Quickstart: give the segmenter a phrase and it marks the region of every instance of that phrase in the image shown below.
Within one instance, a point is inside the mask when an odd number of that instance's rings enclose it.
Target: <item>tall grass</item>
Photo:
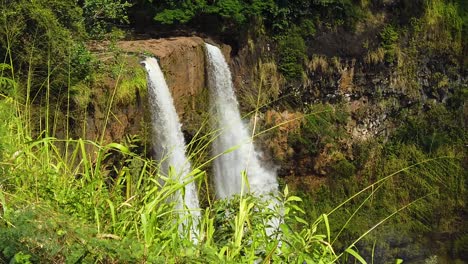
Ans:
[[[328,218],[328,214],[324,214],[311,224],[305,220],[300,198],[290,194],[287,187],[279,197],[281,208],[268,206],[268,201],[246,195],[227,201],[214,201],[205,207],[198,232],[198,244],[193,243],[190,225],[181,234],[177,226],[186,220],[180,218],[169,198],[190,181],[201,179],[205,173],[197,167],[184,183],[170,181],[170,177],[158,174],[158,164],[131,151],[130,147],[123,143],[111,143],[103,146],[97,142],[83,139],[58,139],[43,132],[36,136],[23,129],[27,120],[25,110],[32,109],[5,94],[0,103],[0,113],[5,122],[2,127],[2,164],[0,188],[1,216],[0,237],[1,259],[8,261],[12,259],[24,259],[36,262],[203,262],[251,263],[255,261],[295,263],[335,263],[345,254],[350,254],[360,261],[364,262],[352,245],[339,254],[334,251]],[[281,242],[265,233],[269,222],[272,217],[283,219],[277,231],[281,233]],[[114,168],[116,177],[111,177],[106,159],[117,152],[125,162],[120,168]],[[317,233],[320,228],[326,230],[326,234]]]
[[[34,124],[31,117],[35,107],[28,98],[23,104],[12,92],[3,92],[9,89],[18,89],[12,65],[5,65],[3,69],[11,70],[11,74],[2,73],[2,96],[0,100],[0,114],[3,121],[1,126],[0,215],[0,259],[4,261],[61,262],[195,262],[250,262],[263,259],[289,262],[304,259],[330,259],[334,253],[320,241],[321,236],[313,237],[314,231],[304,220],[302,224],[309,237],[301,239],[291,226],[302,210],[295,204],[300,201],[286,192],[281,199],[287,207],[281,232],[290,235],[284,235],[281,249],[276,241],[265,234],[269,218],[281,216],[278,207],[265,210],[259,208],[268,208],[267,202],[247,195],[242,196],[237,202],[213,201],[205,208],[197,233],[199,244],[192,243],[192,226],[186,226],[182,233],[178,229],[179,223],[187,223],[174,208],[170,197],[192,181],[206,180],[206,173],[201,169],[206,163],[196,167],[183,183],[171,181],[169,176],[160,175],[157,163],[132,151],[131,142],[103,144],[102,135],[97,141],[68,138],[71,134],[67,123],[66,139],[56,138],[52,128],[56,122],[50,95],[51,67],[45,83],[46,99],[45,119]],[[115,89],[113,90],[106,113],[106,122],[111,113]],[[122,162],[119,167],[108,162],[111,156],[118,156]],[[70,95],[67,91],[67,114],[70,110]],[[203,145],[193,152],[204,151],[208,146]],[[27,88],[31,82],[32,75],[28,75]],[[298,241],[287,242],[290,238]],[[319,252],[316,256],[309,254]],[[36,127],[44,127],[42,131]]]

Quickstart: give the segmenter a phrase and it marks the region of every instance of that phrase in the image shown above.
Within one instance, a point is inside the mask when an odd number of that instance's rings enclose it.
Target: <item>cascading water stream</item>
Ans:
[[[236,97],[234,92],[230,69],[221,51],[218,47],[206,43],[207,54],[208,74],[208,83],[211,95],[211,106],[214,126],[219,132],[219,136],[213,141],[213,149],[214,155],[218,155],[236,147],[236,149],[219,156],[214,161],[214,180],[217,196],[220,198],[227,198],[233,195],[241,193],[242,188],[258,196],[277,192],[278,186],[276,175],[274,171],[269,170],[262,166],[259,159],[259,155],[254,148],[252,138],[249,134],[249,130],[243,122],[241,118]],[[249,191],[245,183],[243,184],[242,173],[245,170],[250,187]]]
[[[191,216],[193,230],[197,230],[198,222],[200,215],[200,210],[196,187],[194,182],[190,180],[191,165],[185,154],[185,141],[181,129],[181,125],[170,92],[156,58],[148,57],[142,63],[145,67],[147,71],[147,78],[153,131],[155,136],[154,141],[155,152],[158,160],[161,161],[160,173],[180,183],[189,182],[185,186],[185,191],[177,191],[174,196],[177,211],[181,212],[181,216],[184,220],[182,224],[187,225],[189,220],[188,217]],[[178,229],[184,229],[180,225]]]
[[[268,208],[272,210],[279,205],[279,201],[271,195],[277,194],[278,188],[277,178],[275,172],[267,169],[262,166],[259,159],[259,154],[255,151],[252,138],[249,134],[248,128],[242,121],[238,107],[238,103],[234,92],[231,74],[229,67],[221,51],[218,47],[205,43],[207,52],[208,84],[211,96],[210,101],[214,128],[219,133],[213,142],[213,154],[218,157],[213,161],[215,190],[218,198],[229,198],[234,195],[243,193],[244,190],[253,194],[261,197],[269,202]],[[267,235],[271,236],[274,230],[278,230],[281,220],[275,217],[268,220],[266,231]],[[248,181],[248,185],[242,177],[244,171]]]

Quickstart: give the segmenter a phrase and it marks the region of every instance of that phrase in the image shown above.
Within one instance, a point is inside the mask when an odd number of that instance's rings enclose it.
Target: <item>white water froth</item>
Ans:
[[[155,149],[156,157],[161,162],[160,173],[163,174],[180,183],[188,182],[193,175],[190,175],[191,169],[191,165],[185,154],[185,141],[181,129],[181,125],[174,105],[173,100],[163,74],[156,59],[148,56],[142,63],[145,67],[147,71],[147,78],[149,94],[149,99],[153,131],[155,136],[153,143]],[[196,187],[193,181],[185,185],[185,192],[178,191],[174,196],[177,211],[181,212],[181,216],[185,219],[184,224],[188,223],[188,217],[191,216],[193,223],[192,229],[197,230],[198,220],[200,216],[200,210]],[[187,210],[190,212],[188,215]]]
[[[214,127],[218,131],[219,135],[213,142],[213,153],[215,156],[224,153],[214,160],[214,181],[217,197],[222,198],[228,198],[234,195],[239,194],[244,190],[249,191],[255,195],[265,195],[277,192],[278,188],[276,173],[263,167],[260,162],[259,155],[255,150],[251,136],[248,129],[245,125],[241,118],[238,107],[238,103],[234,92],[231,74],[229,67],[221,51],[218,47],[206,43],[207,55],[208,79],[208,84],[211,96],[211,108]],[[242,177],[242,171],[246,172],[250,190]]]

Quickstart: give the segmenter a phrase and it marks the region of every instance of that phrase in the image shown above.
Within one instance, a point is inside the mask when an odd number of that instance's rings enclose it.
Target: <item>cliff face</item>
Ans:
[[[421,108],[444,102],[456,86],[466,84],[453,60],[432,55],[418,55],[402,64],[388,63],[381,57],[376,60],[371,56],[378,56],[378,47],[373,47],[368,50],[340,49],[340,56],[330,56],[328,48],[343,45],[333,32],[328,35],[322,32],[316,44],[310,44],[312,53],[305,62],[304,78],[288,83],[279,72],[276,62],[277,57],[272,42],[265,38],[250,42],[231,57],[229,45],[220,45],[229,61],[241,108],[246,114],[260,105],[260,130],[280,126],[257,139],[258,146],[265,150],[266,158],[280,167],[280,176],[290,176],[328,175],[331,165],[341,158],[354,159],[352,145],[364,141],[378,137],[387,137],[394,130],[402,110],[414,106]],[[195,134],[203,122],[207,120],[209,100],[206,85],[204,39],[197,37],[175,37],[163,39],[153,39],[117,42],[117,47],[127,55],[126,67],[143,69],[138,64],[142,56],[150,55],[157,57],[173,96],[176,108],[188,136]],[[149,112],[146,106],[147,100],[144,89],[130,88],[136,95],[117,101],[113,106],[113,110],[105,137],[106,141],[120,141],[128,134],[149,135]],[[343,112],[343,119],[334,120],[346,136],[327,138],[323,143],[310,146],[302,143],[304,134],[312,131],[301,131],[305,118],[315,105],[332,105],[332,112]],[[88,138],[96,138],[104,124],[106,108],[100,100],[91,100],[91,107],[88,112]],[[95,98],[110,96],[115,85],[115,79],[108,78],[94,93]],[[370,31],[350,39],[350,47],[375,38],[375,26]],[[322,136],[305,140],[324,141]],[[117,93],[123,88],[118,85]]]
[[[155,56],[158,60],[172,94],[176,109],[186,130],[192,133],[197,130],[197,125],[192,125],[202,121],[207,105],[207,99],[205,91],[205,65],[204,42],[200,37],[177,37],[175,38],[139,40],[131,41],[121,41],[116,44],[117,50],[109,43],[100,43],[92,45],[92,49],[99,61],[113,70],[101,73],[90,87],[80,87],[79,91],[84,94],[75,96],[75,109],[74,114],[75,120],[83,120],[72,124],[74,128],[74,135],[94,140],[102,138],[104,143],[125,141],[127,136],[136,135],[146,144],[150,144],[151,134],[150,113],[147,102],[146,72],[140,64],[141,59],[145,56]]]
[[[116,45],[125,52],[129,52],[136,53],[140,55],[152,55],[159,59],[160,66],[165,74],[166,81],[172,93],[176,109],[180,116],[184,119],[188,116],[190,111],[194,111],[198,106],[196,105],[195,96],[201,93],[205,86],[205,65],[204,42],[201,38],[195,37],[176,37],[176,38],[122,41]]]
[[[460,53],[456,49],[446,48],[438,39],[429,44],[411,42],[410,37],[404,36],[396,49],[395,61],[386,61],[378,36],[383,27],[379,24],[369,25],[367,30],[354,35],[348,33],[341,36],[336,32],[318,32],[315,41],[308,44],[309,53],[304,62],[304,73],[301,80],[285,81],[279,72],[273,44],[266,39],[260,39],[240,49],[238,53],[232,60],[231,66],[241,105],[245,112],[251,112],[256,106],[256,98],[260,99],[261,112],[265,113],[260,129],[267,129],[290,122],[297,122],[294,116],[317,111],[316,105],[330,105],[333,112],[347,116],[340,120],[332,120],[337,126],[333,130],[344,129],[340,135],[328,136],[325,125],[321,127],[321,135],[307,139],[307,133],[316,133],[307,129],[307,118],[303,119],[303,131],[296,126],[270,132],[257,142],[270,155],[270,159],[280,166],[280,176],[322,176],[331,174],[330,167],[339,160],[344,158],[356,162],[355,147],[363,142],[378,138],[385,140],[396,130],[407,113],[421,113],[442,105],[456,97],[457,90],[468,85],[461,65],[457,57]],[[370,43],[367,48],[362,48],[362,43]],[[283,118],[268,118],[272,116],[283,116]],[[310,140],[321,143],[304,142]],[[270,142],[282,142],[274,145]]]
[[[468,86],[463,69],[454,57],[458,53],[448,50],[445,57],[438,51],[426,52],[425,47],[411,47],[401,46],[398,60],[387,62],[377,45],[364,49],[329,49],[343,44],[334,32],[327,34],[322,32],[316,44],[310,43],[311,50],[304,62],[304,72],[302,78],[288,81],[283,77],[277,64],[277,52],[271,40],[259,38],[240,48],[230,57],[230,47],[221,45],[229,62],[240,107],[243,113],[249,113],[256,109],[255,121],[258,135],[255,139],[258,148],[264,152],[262,160],[278,168],[278,175],[295,189],[308,193],[329,188],[343,188],[343,193],[355,193],[359,182],[374,181],[375,171],[383,170],[379,166],[387,166],[382,148],[410,116],[416,125],[405,131],[410,138],[420,137],[430,126],[465,128],[468,117],[466,102],[454,102],[464,97],[455,94]],[[106,103],[116,93],[103,142],[120,142],[130,135],[138,135],[151,151],[151,127],[145,87],[138,84],[146,82],[146,74],[139,64],[142,55],[152,55],[158,58],[173,97],[188,143],[193,135],[211,118],[208,111],[209,95],[206,83],[204,40],[197,37],[179,37],[163,39],[154,39],[118,42],[117,45],[125,56],[122,64],[127,71],[117,85],[118,78],[109,75],[94,87],[85,112],[85,134],[87,138],[98,138],[103,129],[107,113]],[[441,144],[447,144],[452,138],[439,137],[435,129],[420,140],[429,140],[429,152]],[[460,104],[464,109],[464,125],[454,123],[447,108],[459,108]],[[369,33],[349,39],[354,46],[366,41],[365,37],[376,38]],[[194,157],[200,164],[209,159],[207,151]],[[388,172],[392,173],[401,167],[389,167]],[[191,146],[199,144],[203,145],[206,139],[202,139]],[[413,149],[415,143],[410,141],[408,148]],[[201,135],[208,133],[202,128]],[[431,109],[435,114],[432,121]]]

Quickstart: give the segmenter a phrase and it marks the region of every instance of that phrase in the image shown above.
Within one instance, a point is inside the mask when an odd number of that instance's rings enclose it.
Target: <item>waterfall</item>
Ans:
[[[238,103],[234,92],[231,74],[229,67],[221,51],[218,47],[206,43],[207,54],[208,84],[211,96],[211,108],[214,127],[219,134],[213,142],[213,154],[218,155],[224,153],[215,159],[213,164],[214,172],[214,182],[217,196],[220,198],[227,198],[236,194],[240,194],[242,190],[249,191],[256,195],[265,195],[277,192],[278,186],[276,173],[262,166],[259,159],[259,154],[255,151],[252,139],[247,126],[242,121],[238,107]],[[241,174],[245,171],[250,188],[249,190]]]
[[[185,154],[185,141],[181,129],[181,125],[170,92],[156,58],[147,57],[142,63],[145,67],[147,71],[147,77],[150,107],[153,130],[155,136],[153,141],[156,155],[158,160],[161,161],[160,173],[167,176],[181,184],[190,180],[191,166],[188,159]],[[196,187],[193,181],[185,185],[184,191],[179,190],[174,196],[176,204],[175,210],[181,212],[181,216],[184,220],[182,224],[187,225],[191,215],[193,223],[192,229],[197,230],[198,221],[200,214],[200,210]],[[184,228],[179,225],[179,229]],[[191,213],[186,214],[187,210]]]

